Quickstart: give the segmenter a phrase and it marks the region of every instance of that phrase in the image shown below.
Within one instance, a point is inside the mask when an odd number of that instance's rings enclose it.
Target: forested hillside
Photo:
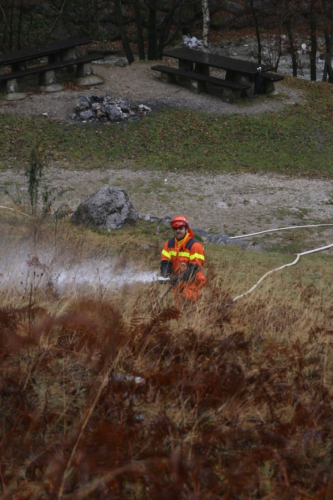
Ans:
[[[121,40],[130,63],[132,59],[132,53],[138,53],[140,59],[147,58],[151,60],[161,58],[163,48],[180,40],[183,34],[200,35],[202,28],[202,7],[201,0],[190,1],[182,0],[55,0],[51,2],[40,0],[0,0],[0,52],[7,52],[52,40],[78,35],[91,37],[93,40],[106,43]],[[327,72],[331,72],[329,63],[331,50],[333,2],[329,0],[209,0],[210,21],[210,41],[218,41],[228,33],[247,28],[257,37],[259,63],[261,55],[261,35],[263,30],[269,30],[278,36],[283,33],[287,34],[295,70],[297,63],[295,37],[298,32],[302,31],[311,35],[311,60],[315,59],[317,48],[315,35],[325,37],[327,61]]]

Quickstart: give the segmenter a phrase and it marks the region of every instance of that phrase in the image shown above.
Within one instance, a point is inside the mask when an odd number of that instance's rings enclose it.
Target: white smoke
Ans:
[[[127,284],[133,284],[137,282],[153,282],[157,277],[157,272],[142,271],[130,266],[119,266],[118,260],[105,257],[95,258],[87,257],[76,260],[71,257],[56,257],[49,251],[42,251],[35,255],[28,255],[23,248],[14,253],[7,252],[0,255],[0,287],[17,294],[21,294],[30,290],[31,286],[41,290],[51,286],[53,291],[60,295],[67,294],[75,291],[83,293],[101,290],[105,292],[119,288]]]

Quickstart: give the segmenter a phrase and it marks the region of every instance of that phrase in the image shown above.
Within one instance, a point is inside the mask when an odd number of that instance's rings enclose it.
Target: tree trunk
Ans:
[[[130,65],[134,60],[133,54],[130,46],[129,41],[125,27],[123,22],[123,18],[121,6],[121,0],[115,0],[114,2],[117,21],[121,36],[123,48],[127,59],[129,64]]]
[[[22,26],[23,8],[23,0],[21,0],[20,3],[19,19],[18,26],[18,41],[17,46],[19,51],[21,48],[21,36]]]
[[[209,39],[210,23],[209,2],[209,0],[202,0],[202,5],[203,25],[203,47],[204,51],[208,50]]]
[[[251,11],[253,18],[255,26],[256,35],[258,48],[258,65],[261,65],[261,53],[262,49],[261,44],[260,33],[259,29],[258,20],[253,3],[253,0],[248,0],[250,5]]]
[[[8,23],[9,5],[8,0],[5,0],[4,15],[4,22],[5,22],[3,38],[2,47],[2,49],[5,53],[6,49],[6,46],[8,30]]]
[[[11,52],[13,49],[13,27],[14,9],[14,0],[11,0],[10,20],[10,24],[9,43],[9,48]]]
[[[156,12],[157,0],[150,0],[148,5],[149,9],[148,24],[148,60],[157,60],[157,33],[156,20],[157,16]]]
[[[286,26],[288,34],[291,56],[292,60],[293,76],[293,77],[297,77],[297,68],[298,70],[297,61],[296,52],[293,39],[293,35],[292,31],[290,18],[288,18],[286,22]]]
[[[328,12],[326,4],[326,0],[322,0],[322,7],[325,18],[325,23],[324,30],[326,50],[325,58],[325,62],[323,74],[323,81],[326,82],[328,77],[329,83],[333,83],[333,74],[331,60],[331,48],[333,32],[332,26],[330,26],[331,30],[331,35],[329,32],[328,22],[330,25],[332,20],[331,12],[332,11]]]
[[[315,5],[315,0],[311,0],[310,24],[311,38],[311,42],[310,63],[311,79],[312,81],[316,81],[316,53],[317,49],[316,32],[316,28]]]
[[[157,53],[157,57],[158,59],[162,59],[162,55],[164,47],[166,46],[166,42],[168,38],[172,24],[174,14],[179,4],[179,0],[175,0],[169,11],[163,21],[162,28],[161,26]]]
[[[145,60],[144,40],[142,23],[141,16],[140,5],[139,0],[134,0],[135,12],[135,19],[137,31],[139,60]]]

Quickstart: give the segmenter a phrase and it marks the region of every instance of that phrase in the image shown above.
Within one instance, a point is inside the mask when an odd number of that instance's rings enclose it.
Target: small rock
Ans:
[[[111,105],[107,105],[109,106],[106,106],[106,112],[111,122],[112,121],[119,121],[121,118],[121,111],[118,110],[116,106]]]
[[[222,201],[218,202],[216,202],[212,203],[212,205],[218,208],[228,208],[228,204],[226,202]]]
[[[93,112],[97,112],[101,107],[102,106],[98,103],[96,102],[91,104],[91,109]]]
[[[79,111],[88,110],[90,107],[90,101],[87,97],[83,96],[80,96],[75,99],[75,107],[77,111]]]
[[[151,110],[152,109],[147,106],[143,104],[141,104],[137,107],[141,110],[144,110],[150,112]]]
[[[102,103],[105,98],[102,96],[103,97],[94,96],[90,96],[90,98],[89,98],[92,104],[93,103]]]
[[[105,111],[104,113],[102,109],[98,109],[96,113],[97,118],[100,119],[104,117],[105,117]]]
[[[78,118],[78,117],[77,113],[73,113],[71,116],[71,119],[74,120]]]
[[[83,120],[88,120],[93,117],[93,114],[91,110],[89,109],[86,111],[81,111],[79,114],[80,118]]]

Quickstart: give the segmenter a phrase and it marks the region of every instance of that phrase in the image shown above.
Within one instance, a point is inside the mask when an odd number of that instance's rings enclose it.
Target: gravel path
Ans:
[[[69,187],[73,190],[67,193],[62,201],[66,201],[73,211],[80,202],[101,187],[111,185],[125,189],[138,213],[160,216],[174,216],[180,213],[187,214],[193,227],[199,227],[218,234],[225,233],[232,235],[247,233],[272,228],[316,222],[333,223],[333,180],[312,180],[301,178],[288,178],[276,175],[244,174],[201,175],[185,175],[181,174],[134,170],[130,168],[114,169],[96,169],[92,171],[84,171],[64,170],[60,168],[50,167],[46,173],[46,180],[49,186]],[[0,185],[6,184],[8,191],[15,195],[15,184],[19,186],[20,193],[27,193],[25,176],[12,170],[0,173]],[[309,232],[309,241],[310,248],[314,239],[321,243],[333,243],[333,227],[320,231],[319,237],[315,230]],[[281,233],[272,236],[267,243],[270,245],[281,240]],[[11,200],[8,195],[4,195],[1,201],[9,204]]]
[[[109,91],[112,96],[122,98],[133,104],[145,104],[151,107],[155,112],[165,107],[184,108],[220,114],[229,114],[236,113],[253,115],[273,111],[282,111],[286,107],[302,100],[302,95],[279,82],[276,87],[281,95],[274,97],[265,97],[261,96],[247,101],[242,100],[237,104],[224,103],[218,95],[204,94],[197,94],[186,88],[174,85],[169,85],[160,81],[160,73],[151,71],[151,62],[137,62],[124,68],[113,66],[94,65],[94,72],[105,78],[105,83],[101,86],[97,86],[89,89],[83,88],[77,91],[67,90],[52,94],[32,92],[38,88],[38,79],[30,79],[27,85],[27,90],[31,92],[27,99],[15,102],[0,101],[0,113],[12,113],[26,116],[47,114],[54,119],[61,121],[69,121],[74,108],[75,97],[79,95],[104,94]],[[221,72],[215,70],[211,72],[212,76],[221,76]]]

